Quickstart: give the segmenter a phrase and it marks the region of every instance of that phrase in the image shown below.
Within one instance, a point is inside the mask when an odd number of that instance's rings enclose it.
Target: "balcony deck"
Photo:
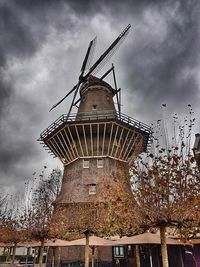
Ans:
[[[118,121],[126,124],[146,133],[150,136],[151,136],[152,131],[151,127],[146,124],[145,124],[122,113],[114,113],[116,114],[110,113],[111,114],[107,113],[103,114],[93,114],[88,115],[86,114],[77,116],[77,114],[70,114],[72,115],[68,116],[65,114],[62,115],[54,122],[40,134],[40,137],[38,141],[42,141],[52,133],[59,127],[63,124],[66,123],[76,122],[91,121],[112,120],[114,119]]]

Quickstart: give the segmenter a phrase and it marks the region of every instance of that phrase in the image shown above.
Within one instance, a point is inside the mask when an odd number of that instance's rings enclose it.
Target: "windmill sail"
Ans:
[[[96,45],[96,36],[89,44],[86,54],[86,55],[81,68],[81,75],[79,76],[83,76],[83,75],[85,71],[85,70],[89,68],[88,66],[90,65],[92,58],[94,54],[94,50]]]
[[[88,57],[87,62],[85,66],[85,71],[89,70],[91,66],[93,59],[96,46],[96,42],[97,38],[96,36],[92,41],[92,44],[90,48],[90,52]]]
[[[79,87],[81,84],[83,82],[88,78],[90,74],[96,74],[105,64],[115,52],[120,45],[126,37],[128,35],[131,25],[129,24],[121,33],[109,47],[90,68],[88,72],[84,76],[84,73],[86,69],[89,65],[91,61],[94,51],[96,41],[95,37],[89,44],[81,69],[81,74],[80,74],[78,83],[73,87],[69,93],[68,93],[49,110],[51,110],[57,106],[72,93],[74,92],[73,99],[69,110],[68,115],[69,116],[74,105]]]

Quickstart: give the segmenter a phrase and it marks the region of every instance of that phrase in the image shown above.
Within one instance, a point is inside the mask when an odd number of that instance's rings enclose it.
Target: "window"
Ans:
[[[83,159],[83,168],[89,168],[89,159]]]
[[[89,187],[89,195],[96,195],[96,184],[90,184]]]
[[[112,249],[114,249],[114,257],[117,257],[124,258],[125,254],[125,250],[124,246],[116,246]]]
[[[98,158],[97,161],[97,168],[103,168],[103,159],[102,158]]]
[[[95,110],[97,110],[97,105],[93,105],[92,109]]]

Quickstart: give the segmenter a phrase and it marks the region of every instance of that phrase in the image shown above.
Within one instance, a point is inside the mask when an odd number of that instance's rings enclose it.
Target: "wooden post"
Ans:
[[[92,262],[92,267],[94,267],[95,253],[95,246],[92,246],[91,250],[92,248],[92,260],[91,258]]]
[[[8,247],[7,248],[6,261],[6,262],[9,261],[11,253],[10,249],[12,248]]]
[[[150,267],[153,267],[152,252],[151,247],[149,247],[149,257],[150,263]]]
[[[161,245],[161,249],[162,261],[163,267],[169,267],[168,258],[167,248],[166,239],[166,233],[165,235],[166,230],[166,226],[160,226],[160,233]]]
[[[181,267],[184,267],[184,265],[182,253],[182,248],[179,246],[180,259],[181,263]]]
[[[13,251],[12,256],[12,258],[11,262],[12,266],[14,266],[14,262],[16,253],[17,243],[14,243]]]
[[[43,263],[43,259],[44,245],[44,240],[41,241],[41,246],[39,248],[39,267],[42,267]]]
[[[85,250],[85,267],[89,267],[89,231],[86,231],[85,234],[86,241]]]
[[[36,255],[37,255],[38,248],[36,246],[34,252],[33,266],[34,267],[36,263],[37,259]]]
[[[51,267],[55,267],[55,247],[52,247],[52,260]]]
[[[54,260],[55,264],[55,267],[59,267],[60,265],[60,260],[61,248],[59,247],[55,247],[55,256]]]
[[[140,256],[139,245],[136,245],[135,247],[135,251],[136,263],[136,267],[140,267]]]

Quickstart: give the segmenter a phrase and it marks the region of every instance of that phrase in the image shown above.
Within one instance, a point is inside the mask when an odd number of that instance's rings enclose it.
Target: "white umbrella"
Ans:
[[[92,246],[111,246],[115,245],[114,242],[115,241],[107,240],[107,239],[94,236],[90,236],[89,239],[89,245]],[[86,244],[86,239],[84,238],[80,239],[79,239],[71,241],[69,243],[70,246],[85,246]]]
[[[120,239],[116,241],[112,241],[116,244],[114,245],[120,245],[137,244],[159,244],[161,243],[160,239],[160,235],[156,234],[148,233],[144,233],[142,234],[129,237],[125,237]],[[184,243],[180,242],[180,241],[169,238],[166,238],[166,240],[167,244],[174,245],[184,245]]]
[[[50,240],[45,240],[44,245],[46,247],[62,247],[69,246],[70,242],[68,241],[63,240],[59,239],[51,239],[53,240],[48,239]],[[29,242],[22,242],[17,245],[19,247],[40,247],[41,245],[41,241],[31,241]]]

